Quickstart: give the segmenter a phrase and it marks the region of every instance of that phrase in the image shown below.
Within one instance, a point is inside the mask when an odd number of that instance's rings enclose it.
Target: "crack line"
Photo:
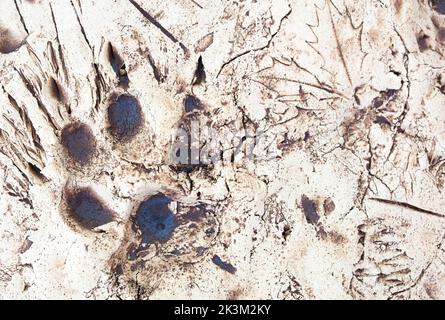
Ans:
[[[344,56],[342,47],[339,40],[338,33],[333,20],[333,17],[331,9],[331,1],[329,1],[328,4],[331,25],[337,45],[337,50],[341,60],[346,73],[346,75],[351,86],[352,86],[352,80],[347,66],[345,57]],[[332,5],[335,7],[334,3]]]
[[[225,67],[230,64],[235,60],[249,53],[264,50],[264,49],[269,47],[274,38],[279,32],[281,29],[283,21],[289,17],[292,12],[292,8],[290,4],[288,4],[289,10],[280,20],[277,30],[272,34],[267,43],[267,44],[261,47],[247,50],[247,51],[240,53],[236,55],[223,64],[217,74],[216,77],[217,78]]]
[[[165,28],[151,15],[139,5],[136,1],[132,0],[128,0],[145,18],[155,26],[166,36],[174,43],[178,43],[181,48],[184,52],[187,57],[189,56],[189,51],[185,45],[181,42],[172,34]]]
[[[425,209],[403,202],[393,200],[377,198],[370,198],[370,200],[371,200],[391,205],[399,206],[416,211],[423,213],[441,218],[445,218],[445,215],[438,213]]]

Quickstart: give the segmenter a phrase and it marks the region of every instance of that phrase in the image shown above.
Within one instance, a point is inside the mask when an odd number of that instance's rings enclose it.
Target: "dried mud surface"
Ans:
[[[79,0],[1,0],[0,11],[0,298],[28,299],[171,299],[445,299],[445,272],[445,2],[421,0],[238,0],[155,1],[129,0],[99,1]],[[171,128],[190,129],[192,119],[225,136],[226,129],[243,133],[237,143],[224,145],[221,160],[209,165],[169,165],[168,160]],[[235,157],[234,152],[253,141],[252,132],[260,130],[272,137],[259,158]],[[124,119],[120,108],[128,108]]]

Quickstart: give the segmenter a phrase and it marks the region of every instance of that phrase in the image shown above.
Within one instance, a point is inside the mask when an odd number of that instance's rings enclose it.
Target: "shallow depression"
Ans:
[[[169,207],[169,205],[173,200],[160,192],[144,201],[140,205],[136,213],[136,222],[142,235],[142,243],[148,243],[156,241],[161,242],[167,241],[171,236],[176,226],[176,220],[175,216]]]
[[[127,94],[123,94],[118,97],[116,101],[112,103],[108,109],[108,115],[109,129],[112,135],[121,140],[127,140],[136,135],[142,126],[143,120],[143,116],[140,104],[136,98]]]
[[[69,212],[70,217],[81,226],[88,229],[93,229],[97,227],[113,221],[114,213],[94,191],[89,187],[83,187],[85,188],[69,189],[65,189],[65,197]]]
[[[79,122],[75,122],[67,125],[63,128],[61,136],[61,142],[67,152],[72,159],[79,163],[84,164],[88,163],[92,158],[95,152],[96,148],[96,140],[90,127],[83,123]]]

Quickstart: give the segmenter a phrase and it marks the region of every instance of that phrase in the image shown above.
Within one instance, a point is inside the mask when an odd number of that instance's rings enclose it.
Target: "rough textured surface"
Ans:
[[[131,0],[99,1],[77,0],[2,0],[0,10],[0,298],[157,299],[161,298],[300,299],[445,299],[445,74],[445,20],[443,1],[413,0],[239,0],[153,1]],[[171,165],[171,128],[191,129],[193,120],[225,137],[228,131],[241,133],[228,143],[222,142],[214,163]],[[131,126],[130,138],[122,140],[110,131],[107,109],[123,93],[137,98],[143,115]],[[68,156],[61,141],[63,127],[79,121],[90,127],[95,140],[95,155],[79,165]],[[102,218],[82,227],[69,219],[69,207],[64,189],[85,190],[85,196]],[[162,192],[163,200],[156,215],[141,219],[138,213],[141,203]],[[239,156],[235,151],[248,150],[259,130],[269,138],[249,151],[260,157]],[[151,233],[144,237],[144,227]],[[159,206],[150,204],[147,211]]]

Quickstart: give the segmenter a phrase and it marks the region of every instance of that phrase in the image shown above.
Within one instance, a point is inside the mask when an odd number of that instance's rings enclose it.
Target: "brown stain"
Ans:
[[[367,133],[372,124],[379,121],[391,123],[391,119],[387,119],[391,116],[390,110],[397,108],[397,104],[395,102],[399,97],[399,90],[393,89],[388,89],[379,92],[380,94],[373,99],[369,108],[363,109],[355,109],[348,115],[340,126],[345,146],[349,147],[353,147],[360,143],[367,140]],[[386,121],[382,118],[376,119],[381,114],[388,114]]]
[[[435,300],[444,298],[440,296],[440,291],[438,283],[435,281],[430,279],[430,280],[425,282],[423,285],[423,287],[425,291],[429,298]]]
[[[326,198],[323,203],[323,206],[325,214],[328,215],[332,213],[335,209],[336,207],[334,201],[330,198]]]
[[[431,48],[431,38],[426,34],[422,31],[416,35],[417,42],[420,52],[424,52]]]
[[[402,9],[403,5],[403,0],[394,0],[394,6],[396,14],[399,15],[401,12],[403,8]]]
[[[317,230],[317,234],[316,234],[318,238],[322,240],[326,240],[328,239],[328,235],[323,226],[319,226],[319,228]]]
[[[303,147],[303,141],[306,142],[309,138],[309,134],[308,134],[301,138],[297,138],[291,137],[289,136],[288,132],[285,132],[282,139],[278,144],[277,146],[279,150],[283,151],[284,155],[294,150],[299,147]]]
[[[292,229],[290,225],[289,224],[285,224],[283,228],[282,235],[284,239],[285,242],[291,234],[292,233]]]
[[[206,35],[198,41],[198,42],[195,48],[195,53],[198,53],[203,52],[212,44],[214,40],[214,36],[213,32]]]
[[[22,254],[26,252],[31,247],[33,243],[33,241],[32,241],[28,238],[26,238],[19,250],[20,253]]]
[[[379,30],[371,29],[367,34],[372,43],[378,43],[380,38],[380,33],[377,31]]]
[[[437,85],[441,93],[445,94],[445,80],[444,78],[441,74],[437,77],[436,82],[437,80]]]
[[[181,142],[181,137],[178,136],[168,152],[168,157],[176,157],[176,159],[173,158],[173,163],[168,167],[173,171],[177,173],[181,172],[188,173],[198,170],[208,178],[213,179],[211,171],[214,164],[210,161],[202,161],[204,156],[210,158],[220,160],[219,153],[212,152],[206,153],[206,147],[205,143],[193,144],[189,142],[192,141],[192,134],[195,134],[192,129],[194,120],[211,127],[211,115],[209,111],[207,111],[208,105],[195,97],[192,102],[184,100],[184,111],[182,116],[174,126],[176,129],[183,130],[185,138],[185,143]],[[193,148],[198,149],[196,154],[192,152]]]
[[[331,231],[329,232],[328,233],[328,237],[330,241],[336,244],[343,244],[347,242],[347,240],[344,236],[339,233],[335,231]]]
[[[323,226],[319,226],[318,230],[317,231],[317,237],[325,241],[329,241],[335,244],[342,245],[340,244],[345,244],[348,240],[342,235],[336,231],[326,231]]]
[[[397,97],[397,90],[391,89],[386,89],[388,90],[380,91],[380,95],[373,99],[371,103],[372,110],[377,109],[378,109],[390,102],[395,100]]]
[[[349,147],[353,147],[357,142],[366,140],[366,135],[367,129],[371,125],[372,119],[372,114],[375,111],[371,109],[360,109],[358,110],[354,110],[352,114],[347,117],[343,122],[341,126],[343,139],[344,139],[344,144]]]
[[[437,29],[436,38],[439,43],[440,43],[444,44],[445,42],[445,27],[440,27]]]
[[[230,290],[227,295],[226,299],[229,300],[240,300],[242,296],[245,292],[243,288],[239,287],[236,288],[231,290]]]

